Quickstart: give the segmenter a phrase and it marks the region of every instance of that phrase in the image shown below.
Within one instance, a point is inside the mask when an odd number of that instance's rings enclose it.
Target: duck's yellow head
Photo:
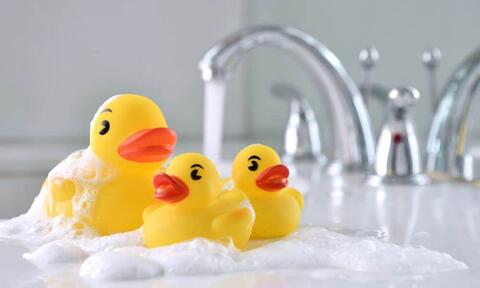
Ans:
[[[233,163],[232,176],[235,186],[247,193],[253,193],[256,191],[266,191],[271,192],[278,191],[288,186],[288,181],[289,171],[286,166],[281,164],[280,158],[278,154],[275,150],[268,146],[260,144],[253,144],[242,149],[237,155]]]
[[[169,165],[164,173],[159,173],[154,178],[155,198],[170,204],[179,204],[190,207],[206,205],[212,201],[217,197],[221,190],[222,185],[220,175],[214,164],[209,159],[202,155],[197,153],[185,153],[175,157]]]
[[[143,96],[132,94],[123,94],[109,98],[97,111],[90,125],[90,146],[96,155],[107,163],[112,165],[121,170],[132,170],[141,171],[147,169],[158,169],[169,157],[172,153],[176,140],[176,135],[173,130],[169,129],[162,112],[158,106],[151,100]]]

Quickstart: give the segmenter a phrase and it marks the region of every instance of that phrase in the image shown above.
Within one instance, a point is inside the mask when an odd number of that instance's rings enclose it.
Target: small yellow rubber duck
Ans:
[[[238,153],[233,163],[232,176],[235,186],[246,194],[254,208],[256,216],[251,238],[269,238],[285,236],[293,232],[299,224],[304,201],[302,194],[298,191],[288,186],[289,169],[284,165],[282,165],[279,155],[271,147],[260,144],[255,144],[246,147]]]
[[[90,148],[73,154],[51,171],[42,188],[46,190],[46,210],[49,217],[61,215],[75,218],[78,222],[75,228],[82,229],[87,225],[101,235],[105,235],[133,230],[141,226],[143,209],[154,202],[151,196],[151,180],[157,172],[163,170],[163,164],[172,153],[176,140],[176,134],[169,128],[161,110],[153,101],[143,96],[131,94],[124,94],[111,97],[97,111],[90,125]]]
[[[213,163],[203,155],[195,153],[185,153],[174,158],[164,173],[157,174],[154,178],[155,193],[154,197],[160,201],[144,210],[143,216],[144,220],[144,240],[147,247],[157,247],[177,243],[195,238],[202,237],[226,243],[232,243],[239,249],[243,248],[249,240],[255,216],[253,209],[244,194],[238,190],[222,191],[223,184],[218,171]]]

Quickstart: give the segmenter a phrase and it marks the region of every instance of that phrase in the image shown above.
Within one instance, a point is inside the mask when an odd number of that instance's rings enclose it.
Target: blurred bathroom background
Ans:
[[[201,151],[203,108],[203,85],[197,65],[199,60],[210,47],[229,34],[245,27],[257,24],[276,24],[294,27],[312,35],[334,52],[357,83],[361,83],[364,73],[357,58],[361,49],[372,44],[379,50],[380,58],[372,73],[373,82],[387,88],[402,85],[411,85],[419,89],[422,96],[412,112],[422,148],[433,116],[426,69],[420,56],[427,47],[436,46],[442,51],[442,58],[438,68],[438,90],[442,87],[457,65],[480,44],[478,35],[480,2],[473,0],[384,1],[380,0],[351,1],[347,0],[327,1],[288,0],[238,1],[208,0],[187,1],[71,0],[20,0],[0,2],[0,219],[20,214],[28,208],[49,170],[71,152],[88,146],[89,121],[99,105],[111,95],[128,92],[149,96],[160,105],[170,125],[179,135],[179,151],[190,150]],[[263,48],[251,52],[230,80],[226,101],[225,138],[226,143],[264,142],[280,149],[288,113],[288,105],[271,95],[271,84],[283,81],[297,87],[313,106],[322,130],[328,130],[318,91],[305,71],[292,59],[273,49]],[[372,122],[377,133],[384,117],[385,104],[371,99],[368,107]],[[224,158],[233,158],[235,151],[227,149]]]

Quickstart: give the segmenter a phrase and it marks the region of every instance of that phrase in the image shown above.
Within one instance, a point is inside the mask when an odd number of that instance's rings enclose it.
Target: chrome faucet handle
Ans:
[[[409,108],[415,104],[420,98],[420,94],[418,90],[412,87],[401,87],[390,90],[389,94],[388,94],[390,106],[396,111],[400,109],[404,110]]]
[[[427,68],[430,69],[436,69],[442,58],[442,54],[439,48],[437,47],[429,47],[423,52],[421,57],[422,61]]]
[[[362,87],[362,92],[364,100],[368,107],[368,101],[370,97],[371,99],[372,93],[372,71],[379,59],[379,54],[375,46],[371,45],[362,49],[359,54],[359,61],[364,71],[364,77]]]
[[[387,116],[378,141],[375,168],[375,175],[369,178],[369,182],[374,184],[381,183],[410,184],[419,185],[429,183],[428,178],[422,174],[420,153],[415,130],[410,115],[410,108],[418,101],[420,94],[415,88],[409,87],[402,87],[393,89],[389,93],[389,98]]]
[[[360,51],[359,56],[359,61],[362,66],[365,70],[371,70],[375,66],[379,59],[379,55],[378,51],[375,46],[371,45],[369,46],[364,48]]]
[[[439,100],[439,96],[437,92],[437,79],[436,72],[440,62],[442,58],[442,54],[439,48],[435,47],[428,47],[422,54],[421,58],[424,65],[427,68],[429,81],[429,91],[432,103],[432,109],[434,114],[438,106]]]
[[[282,158],[287,162],[302,160],[324,162],[325,158],[322,153],[320,137],[318,125],[313,109],[309,103],[297,88],[289,84],[282,82],[277,82],[272,85],[271,89],[271,93],[275,96],[289,101],[290,106],[290,110],[284,137],[284,154]]]

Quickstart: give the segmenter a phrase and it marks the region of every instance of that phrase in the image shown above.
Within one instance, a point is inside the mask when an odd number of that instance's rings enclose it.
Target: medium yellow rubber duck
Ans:
[[[174,158],[164,173],[157,174],[154,179],[155,192],[154,197],[158,199],[157,203],[144,210],[144,240],[147,247],[157,247],[177,243],[199,237],[207,238],[225,243],[232,243],[239,249],[243,248],[249,240],[255,216],[254,212],[245,195],[239,190],[222,191],[223,184],[218,171],[213,163],[203,155],[195,153],[185,153]]]
[[[61,216],[74,217],[77,222],[74,227],[81,230],[87,225],[101,235],[105,235],[133,230],[141,226],[143,209],[154,202],[151,195],[151,180],[157,172],[163,170],[162,166],[172,153],[176,140],[175,132],[168,128],[161,109],[151,100],[143,96],[131,94],[124,94],[111,97],[97,111],[90,125],[90,148],[83,151],[75,152],[50,172],[42,188],[46,190],[46,210],[49,217]]]
[[[299,224],[304,201],[302,194],[298,191],[292,188],[288,187],[288,181],[289,171],[287,167],[281,164],[280,158],[276,151],[265,145],[255,144],[246,147],[238,153],[233,163],[232,176],[235,186],[246,194],[254,208],[256,215],[251,238],[269,238],[285,236],[293,232]]]

